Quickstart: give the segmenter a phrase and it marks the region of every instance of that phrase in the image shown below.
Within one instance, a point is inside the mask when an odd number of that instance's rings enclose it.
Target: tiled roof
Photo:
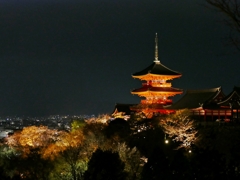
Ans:
[[[222,101],[218,103],[218,105],[223,106],[229,106],[229,108],[231,103],[232,108],[239,108],[240,106],[240,87],[235,86],[230,94],[225,97]]]
[[[219,88],[206,89],[200,90],[187,90],[183,97],[171,106],[170,105],[169,109],[186,109],[184,108],[192,109],[196,108],[210,105],[210,104],[213,100],[221,91],[221,87],[217,87]]]
[[[131,111],[130,107],[135,105],[137,104],[126,104],[116,103],[113,113],[116,112],[125,112],[126,115],[130,115],[132,111]]]
[[[148,67],[141,71],[137,72],[131,75],[134,76],[140,76],[148,74],[148,73],[156,75],[168,75],[181,76],[181,73],[174,71],[168,68],[159,62],[155,62],[153,63]]]

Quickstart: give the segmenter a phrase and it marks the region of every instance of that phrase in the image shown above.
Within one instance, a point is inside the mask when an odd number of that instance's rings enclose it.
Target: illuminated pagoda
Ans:
[[[168,97],[172,97],[178,94],[182,94],[182,90],[177,88],[173,88],[170,81],[174,79],[182,76],[182,74],[178,72],[172,70],[162,64],[161,63],[158,58],[158,39],[156,33],[155,42],[155,59],[151,65],[144,69],[131,75],[133,76],[131,77],[139,79],[143,82],[141,87],[130,92],[134,95],[137,95],[143,98],[139,104],[135,106],[131,107],[131,109],[138,112],[142,112],[149,118],[151,118],[153,114],[167,114],[172,112],[174,110],[165,109],[165,107],[172,104],[172,100]]]

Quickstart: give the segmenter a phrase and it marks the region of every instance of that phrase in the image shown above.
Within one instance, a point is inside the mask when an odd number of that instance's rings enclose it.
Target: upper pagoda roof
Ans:
[[[155,62],[153,63],[149,66],[141,71],[137,72],[131,75],[134,76],[141,76],[149,74],[158,75],[176,76],[181,76],[182,74],[178,72],[172,70],[165,66],[159,62]]]
[[[225,96],[222,91],[222,89],[221,87],[217,87],[217,88],[206,89],[200,90],[187,90],[184,96],[171,106],[170,105],[169,109],[186,109],[184,108],[191,109],[195,109],[195,108],[211,106],[216,105],[215,100],[219,95],[224,96]]]
[[[151,65],[144,69],[140,71],[133,74],[132,75],[133,77],[137,77],[151,74],[152,75],[156,75],[169,76],[180,77],[182,74],[178,72],[172,70],[160,63],[160,62],[158,58],[158,41],[157,34],[156,32],[155,43],[155,59],[153,63]]]

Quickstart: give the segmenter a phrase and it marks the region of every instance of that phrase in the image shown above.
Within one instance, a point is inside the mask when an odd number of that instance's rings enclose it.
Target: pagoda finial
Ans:
[[[156,32],[155,43],[155,58],[154,62],[159,63],[161,62],[158,60],[158,39],[157,34]]]

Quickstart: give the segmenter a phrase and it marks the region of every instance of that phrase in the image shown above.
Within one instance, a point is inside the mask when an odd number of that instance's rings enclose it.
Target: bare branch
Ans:
[[[207,3],[218,10],[226,15],[227,19],[225,19],[225,22],[234,32],[239,33],[240,33],[240,1],[238,0],[206,0]],[[230,43],[233,45],[240,51],[240,43],[237,37],[237,36],[239,35],[235,35],[236,37],[232,37],[232,35],[231,34]]]

